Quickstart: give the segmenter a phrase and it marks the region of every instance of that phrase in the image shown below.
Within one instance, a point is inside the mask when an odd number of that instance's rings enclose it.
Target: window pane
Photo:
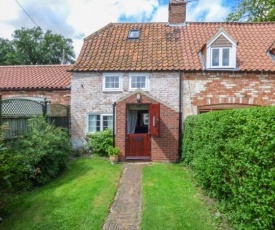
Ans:
[[[229,49],[228,48],[226,49],[221,50],[223,51],[223,54],[222,59],[223,57],[222,61],[222,65],[225,66],[229,66]]]
[[[88,132],[93,132],[100,131],[100,115],[89,115],[88,120]]]
[[[146,76],[132,76],[131,79],[131,88],[146,88]]]
[[[219,66],[219,49],[212,49],[212,66]]]
[[[108,129],[106,128],[112,129],[113,127],[113,116],[111,115],[107,115],[109,116],[103,116],[103,130]]]
[[[105,79],[105,88],[115,89],[119,88],[119,76],[106,76]]]

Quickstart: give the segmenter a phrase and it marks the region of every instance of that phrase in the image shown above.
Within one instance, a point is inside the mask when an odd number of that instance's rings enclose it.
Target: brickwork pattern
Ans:
[[[160,104],[160,119],[161,117],[160,126],[160,137],[151,136],[151,160],[156,161],[165,161],[174,162],[178,160],[178,144],[179,122],[179,116],[177,111],[163,104]],[[125,156],[126,142],[125,144],[126,136],[126,116],[127,104],[137,104],[136,99],[136,94],[134,94],[116,104],[116,120],[117,124],[116,129],[116,145],[121,149],[120,156],[120,160],[125,160]],[[146,104],[157,103],[159,102],[142,94],[141,99],[141,104]]]
[[[105,230],[115,230],[136,229],[140,229],[141,212],[142,206],[141,175],[142,168],[144,164],[129,164],[125,164],[125,165],[119,185],[119,187],[113,203],[110,209],[110,212],[105,221],[103,228]]]
[[[257,105],[261,106],[268,105],[275,105],[275,74],[240,73],[185,73],[183,79],[184,90],[183,88],[184,95],[184,117],[194,114],[197,114],[198,110],[198,106],[222,104]]]
[[[168,18],[169,23],[174,24],[180,23],[184,23],[186,20],[186,2],[183,0],[179,0],[181,1],[170,1],[169,6],[169,20]]]
[[[37,90],[17,91],[11,91],[13,90],[7,91],[8,90],[2,91],[2,95],[3,99],[12,98],[27,98],[25,97],[32,98],[42,98],[42,99],[46,98],[50,100],[52,104],[57,104],[70,105],[71,97],[71,93],[70,89],[66,90]]]
[[[113,108],[112,104],[132,92],[129,91],[129,72],[123,73],[123,84],[121,92],[102,92],[102,73],[90,72],[92,73],[73,73],[72,82],[71,84],[72,96],[71,102],[72,140],[74,147],[81,147],[85,142],[87,119],[87,114],[92,113],[98,113],[113,114]],[[169,72],[154,72],[149,74],[149,80],[150,78],[149,91],[150,95],[159,99],[177,110],[178,110],[179,94],[179,73]],[[126,121],[117,120],[117,125],[120,126]],[[125,113],[124,109],[123,113]]]

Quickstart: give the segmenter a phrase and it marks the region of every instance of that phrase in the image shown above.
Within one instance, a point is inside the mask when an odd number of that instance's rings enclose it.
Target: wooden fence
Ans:
[[[0,93],[0,125],[6,124],[8,128],[6,134],[6,138],[8,139],[20,136],[25,134],[28,130],[28,119],[29,119],[35,116],[43,115],[49,124],[51,123],[58,127],[63,127],[69,130],[69,106],[65,106],[60,104],[52,104],[46,99],[38,101],[36,100],[22,99],[18,98],[14,99],[3,99]]]

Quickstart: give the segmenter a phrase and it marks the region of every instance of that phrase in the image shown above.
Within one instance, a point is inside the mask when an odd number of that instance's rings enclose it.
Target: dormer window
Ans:
[[[230,66],[230,48],[212,48],[211,50],[211,54],[212,58],[211,59],[212,61],[211,66],[214,67],[224,67],[226,68]]]
[[[227,34],[225,32],[222,28],[217,35],[216,35],[208,42],[207,47],[207,60],[206,67],[209,69],[231,69],[236,68],[236,45],[237,47],[236,41],[235,41]]]
[[[140,34],[140,30],[134,29],[136,30],[130,30],[128,35],[128,39],[139,39]]]
[[[270,48],[268,52],[267,52],[269,56],[270,56],[273,61],[275,61],[275,48]],[[273,42],[272,46],[275,46],[275,40],[274,43]]]

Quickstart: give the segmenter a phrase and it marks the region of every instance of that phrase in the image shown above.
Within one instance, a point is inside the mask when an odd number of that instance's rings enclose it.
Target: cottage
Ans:
[[[100,131],[106,128],[113,128],[115,135],[115,144],[121,149],[120,160],[145,160],[174,162],[180,159],[181,147],[181,138],[182,122],[186,116],[214,110],[267,105],[275,105],[275,23],[224,23],[218,22],[210,23],[186,22],[186,2],[182,0],[171,0],[169,4],[169,22],[157,23],[111,23],[84,39],[84,43],[80,54],[76,62],[72,67],[72,96],[71,103],[72,141],[75,147],[83,145],[87,133]]]

